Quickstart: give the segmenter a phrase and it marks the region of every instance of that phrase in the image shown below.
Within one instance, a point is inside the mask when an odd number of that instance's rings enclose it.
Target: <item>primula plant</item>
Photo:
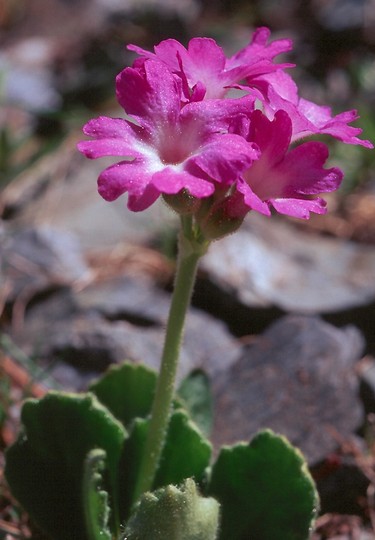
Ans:
[[[116,156],[116,162],[101,173],[98,180],[99,195],[111,202],[127,192],[128,209],[136,212],[145,210],[161,197],[181,218],[176,276],[159,375],[143,366],[128,363],[112,368],[83,395],[51,392],[41,399],[26,401],[22,413],[22,431],[16,443],[7,452],[6,476],[15,496],[51,539],[104,540],[308,540],[319,505],[317,493],[302,455],[285,438],[268,430],[255,434],[253,440],[219,449],[215,460],[211,460],[211,444],[204,434],[209,414],[207,381],[203,373],[194,373],[176,390],[175,380],[186,312],[189,305],[198,263],[212,241],[236,231],[250,210],[269,216],[274,212],[305,219],[326,212],[326,202],[319,195],[337,190],[344,175],[338,167],[327,168],[328,148],[323,142],[305,140],[310,136],[328,135],[346,143],[372,148],[371,142],[359,139],[360,129],[348,125],[357,118],[355,110],[333,115],[329,107],[317,105],[300,97],[295,83],[285,70],[293,65],[274,62],[277,56],[290,50],[293,43],[286,39],[269,42],[270,30],[258,28],[249,45],[228,59],[213,39],[193,38],[186,47],[172,39],[163,41],[150,52],[133,45],[127,47],[138,55],[132,66],[124,69],[116,78],[116,96],[126,115],[121,118],[98,117],[83,126],[87,139],[78,144],[79,151],[89,158]]]

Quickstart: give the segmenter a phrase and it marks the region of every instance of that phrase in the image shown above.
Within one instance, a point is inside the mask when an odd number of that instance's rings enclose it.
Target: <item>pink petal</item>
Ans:
[[[330,121],[332,118],[331,108],[327,106],[320,106],[310,101],[301,98],[298,105],[299,111],[311,122],[316,126],[323,125]],[[351,121],[356,118],[351,117]]]
[[[154,47],[154,54],[134,45],[129,45],[128,49],[138,53],[141,57],[140,61],[135,60],[133,67],[140,68],[147,59],[162,61],[174,73],[187,80],[191,90],[198,84],[205,89],[205,97],[210,99],[221,98],[227,93],[227,89],[247,77],[251,78],[288,67],[293,67],[293,64],[273,64],[273,58],[279,54],[290,50],[292,41],[288,40],[277,40],[267,45],[270,32],[267,28],[260,28],[254,34],[252,42],[246,47],[228,60],[226,58],[222,49],[212,38],[194,38],[190,40],[187,50],[180,42],[172,39],[164,40]],[[196,92],[193,99],[196,100]]]
[[[188,97],[191,102],[203,100],[206,94],[206,88],[203,83],[202,84],[199,80],[193,87],[191,93],[191,95],[189,95],[189,89],[186,93],[187,98]]]
[[[118,139],[100,139],[102,140],[80,141],[77,145],[78,150],[88,158],[91,159],[95,159],[107,156],[120,156],[124,158],[128,157],[129,158],[139,157],[142,155],[138,152],[135,152],[126,142]]]
[[[372,142],[366,140],[362,140],[356,137],[362,132],[362,129],[346,125],[358,118],[357,114],[355,110],[347,111],[336,116],[332,116],[331,108],[327,106],[320,106],[314,103],[299,97],[296,85],[289,75],[279,70],[274,73],[270,73],[252,80],[251,84],[255,86],[263,95],[265,99],[264,104],[265,110],[268,116],[272,118],[274,111],[281,109],[287,112],[292,121],[293,127],[292,141],[314,134],[328,134],[348,144],[357,144],[369,148],[373,148]]]
[[[126,68],[116,77],[116,92],[118,101],[127,113],[135,117],[143,127],[145,127],[152,131],[155,125],[167,123],[176,124],[180,112],[181,92],[181,85],[164,64],[150,60],[147,60],[141,69]]]
[[[134,52],[140,56],[143,57],[150,59],[155,59],[156,57],[155,53],[153,53],[136,45],[132,44],[128,44],[126,48],[129,50]]]
[[[277,111],[273,121],[270,121],[259,109],[252,113],[251,117],[249,139],[257,144],[262,152],[267,154],[267,162],[269,167],[271,167],[283,158],[289,147],[292,131],[292,123],[286,112],[282,110]]]
[[[218,46],[214,40],[210,38],[194,38],[190,40],[187,51],[184,46],[177,41],[172,39],[162,41],[154,49],[156,54],[149,53],[131,44],[128,48],[147,58],[152,58],[157,59],[165,64],[174,73],[186,77],[192,89],[198,83],[208,91],[208,97],[220,97],[225,91],[219,77],[220,73],[224,71],[226,59],[222,48]]]
[[[256,210],[266,214],[265,204],[272,204],[277,211],[298,217],[307,218],[310,211],[320,213],[324,212],[325,204],[321,199],[305,200],[306,195],[312,195],[337,189],[343,177],[342,172],[336,168],[326,169],[322,168],[328,157],[328,148],[321,142],[306,142],[287,153],[291,134],[291,121],[285,111],[280,110],[276,112],[273,122],[269,120],[259,111],[254,111],[250,118],[249,140],[254,141],[259,147],[261,151],[261,156],[244,174],[244,184],[238,183],[237,189],[243,193],[246,204]]]
[[[279,70],[265,74],[251,80],[251,84],[258,88],[262,93],[274,110],[277,110],[284,107],[281,106],[286,101],[297,106],[299,101],[298,92],[298,87],[290,75],[279,69]],[[277,100],[281,98],[279,102]]]
[[[158,45],[157,44],[154,48],[156,58],[160,61],[162,61],[171,69],[176,72],[179,70],[179,63],[178,58],[180,57],[184,63],[189,61],[189,55],[187,50],[181,43],[174,39],[169,39],[161,41]]]
[[[274,64],[268,60],[260,60],[255,63],[249,64],[245,63],[230,69],[225,70],[220,76],[220,80],[223,87],[237,87],[239,81],[246,79],[248,84],[248,86],[243,85],[242,88],[248,92],[252,92],[254,86],[258,86],[257,82],[265,75],[276,73],[284,73],[280,70],[287,68],[294,67],[294,65],[289,63],[279,64]]]
[[[233,133],[241,136],[247,140],[249,140],[250,122],[250,115],[239,114],[233,118],[229,127],[229,133]]]
[[[305,99],[301,98],[298,105],[298,110],[308,121],[310,125],[307,124],[305,128],[308,133],[315,133],[328,134],[338,139],[347,144],[361,145],[368,148],[373,148],[373,144],[367,140],[362,140],[357,137],[363,130],[346,124],[355,121],[358,117],[356,110],[347,111],[332,117],[331,109],[326,106],[320,106]]]
[[[92,137],[96,139],[109,138],[119,138],[119,139],[128,137],[131,128],[128,124],[124,119],[101,116],[91,120],[86,123],[83,128],[83,131],[85,135]]]
[[[243,179],[239,179],[237,183],[237,188],[239,192],[243,194],[245,203],[249,208],[269,217],[271,214],[268,204],[260,199],[252,190],[250,186]]]
[[[157,200],[160,195],[160,193],[152,184],[148,184],[145,188],[144,192],[140,195],[134,195],[129,192],[128,201],[128,205],[129,210],[136,212],[142,211],[148,208]]]
[[[281,110],[285,111],[288,115],[292,122],[292,141],[302,137],[311,133],[312,124],[301,112],[298,107],[299,100],[298,95],[293,93],[292,85],[286,86],[279,86],[271,84],[266,80],[269,77],[267,76],[254,82],[258,89],[265,96],[263,102],[265,114],[272,119],[276,111]],[[284,82],[288,80],[283,77]],[[288,97],[284,98],[283,93]]]
[[[98,179],[98,191],[103,198],[108,201],[113,201],[123,194],[127,192],[137,199],[143,196],[149,183],[151,182],[152,174],[148,172],[144,162],[138,160],[131,162],[120,162],[109,167],[102,171]]]
[[[122,119],[115,119],[102,116],[96,119],[91,120],[84,126],[83,130],[85,134],[94,138],[94,140],[82,141],[77,144],[78,150],[91,159],[107,156],[139,157],[140,153],[135,147],[139,133],[139,128]]]
[[[214,191],[214,187],[212,183],[196,176],[186,171],[176,171],[171,167],[167,167],[153,175],[152,182],[155,187],[159,192],[169,194],[175,194],[185,188],[194,196],[198,198],[202,198],[210,196]]]
[[[285,189],[285,193],[294,194],[298,193],[303,194],[314,194],[331,192],[337,189],[342,181],[343,175],[342,171],[338,168],[324,169],[323,166],[328,157],[328,149],[325,144],[318,142],[306,142],[292,150],[286,155],[284,161],[279,167],[279,172],[289,177],[289,182]]]
[[[227,65],[227,69],[242,63],[254,63],[264,59],[273,60],[275,56],[291,50],[293,46],[292,40],[288,39],[275,40],[268,45],[266,44],[271,34],[270,30],[265,27],[259,27],[254,33],[251,42],[243,49],[238,52],[229,59]]]
[[[181,122],[182,126],[189,124],[195,125],[202,132],[208,134],[227,130],[234,120],[238,115],[249,114],[254,110],[254,98],[251,96],[246,96],[236,99],[212,99],[189,103],[182,109],[181,116]]]
[[[246,141],[240,136],[227,134],[228,135],[213,135],[207,143],[200,149],[200,153],[193,156],[187,161],[187,164],[193,164],[200,169],[210,177],[219,182],[227,184],[233,182],[243,170],[249,167],[251,163],[259,157],[259,152],[256,146]]]
[[[222,48],[211,38],[192,38],[188,45],[188,53],[192,63],[190,69],[193,69],[195,73],[217,74],[224,70],[226,59]],[[188,71],[188,75],[194,78],[200,79]]]
[[[288,198],[284,199],[271,199],[270,202],[277,212],[286,215],[297,218],[304,219],[309,219],[310,215],[310,211],[318,214],[325,214],[327,210],[326,209],[326,202],[322,199],[318,198],[311,200],[297,199]]]

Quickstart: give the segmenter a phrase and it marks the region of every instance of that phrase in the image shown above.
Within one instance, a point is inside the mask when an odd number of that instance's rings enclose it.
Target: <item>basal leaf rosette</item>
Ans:
[[[93,531],[103,525],[107,531],[103,533],[103,539],[108,536],[107,522],[112,531],[119,531],[119,514],[118,503],[119,493],[117,477],[119,464],[124,442],[128,435],[125,429],[105,407],[91,394],[75,394],[51,391],[40,400],[32,399],[26,401],[22,410],[22,430],[16,442],[7,449],[5,475],[14,496],[40,527],[44,531],[54,540],[64,540],[76,538],[82,540],[93,540],[87,529],[87,508],[91,517],[107,507],[106,492],[110,498],[112,510],[109,516],[99,517],[97,523],[92,523]],[[93,476],[105,465],[106,469],[105,481],[102,492],[96,500],[89,502],[91,495],[83,492],[86,487],[92,491]],[[95,457],[90,452],[100,449],[100,454]]]

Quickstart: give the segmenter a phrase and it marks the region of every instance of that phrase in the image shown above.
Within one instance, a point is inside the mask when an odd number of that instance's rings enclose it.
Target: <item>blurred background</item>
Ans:
[[[157,366],[171,287],[176,249],[176,220],[162,204],[138,215],[126,211],[126,199],[107,204],[96,194],[96,179],[107,160],[89,162],[75,151],[84,122],[96,115],[122,116],[114,95],[114,76],[134,59],[125,47],[129,42],[150,49],[162,39],[175,38],[185,44],[194,36],[213,37],[229,56],[247,44],[255,27],[266,26],[272,30],[272,39],[293,38],[294,50],[278,60],[297,64],[291,72],[304,98],[332,107],[335,113],[355,108],[359,110],[363,138],[375,141],[375,0],[83,0],[0,0],[0,450],[10,444],[16,435],[20,400],[27,395],[42,395],[47,388],[85,389],[87,382],[111,364],[125,357]],[[375,157],[371,150],[326,140],[331,149],[329,166],[340,166],[346,175],[339,191],[327,197],[329,212],[303,223],[280,216],[270,220],[251,215],[241,231],[226,241],[216,243],[202,262],[182,362],[182,374],[202,366],[211,377],[218,418],[231,427],[227,433],[217,420],[212,432],[215,443],[246,437],[260,427],[275,427],[302,448],[317,479],[322,499],[322,514],[314,538],[374,539],[375,430]],[[30,539],[30,526],[5,489],[0,498],[0,531],[8,530]],[[234,411],[254,411],[252,419],[246,412],[242,423],[230,418],[228,402]],[[247,389],[240,385],[245,380],[250,358],[259,358],[259,365],[253,365]],[[297,360],[281,373],[278,353]],[[272,396],[273,406],[250,402],[261,395]]]
[[[0,187],[4,187],[29,165],[61,143],[64,137],[95,111],[114,105],[114,76],[132,61],[133,56],[124,49],[127,42],[150,48],[164,38],[173,37],[185,43],[193,36],[211,36],[230,54],[247,43],[254,28],[265,25],[272,29],[274,38],[287,36],[293,38],[295,46],[287,60],[297,63],[293,75],[299,84],[303,96],[323,104],[329,103],[338,111],[357,107],[362,117],[361,124],[368,139],[374,136],[375,64],[375,0],[285,0],[281,1],[271,0],[61,0],[0,0],[0,100],[1,105],[0,128]],[[342,192],[349,192],[374,180],[370,170],[372,153],[337,144],[337,158],[345,165],[346,179]],[[5,217],[11,212],[13,208],[6,208]],[[364,229],[360,234],[366,236]]]

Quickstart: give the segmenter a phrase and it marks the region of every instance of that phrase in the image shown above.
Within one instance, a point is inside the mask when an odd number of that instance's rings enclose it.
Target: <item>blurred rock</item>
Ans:
[[[277,321],[262,335],[244,349],[239,360],[226,371],[215,378],[213,385],[215,412],[213,439],[216,447],[242,440],[249,440],[257,430],[269,427],[287,436],[294,445],[301,448],[310,464],[316,464],[336,449],[340,442],[354,434],[363,421],[363,409],[358,396],[358,382],[355,372],[355,364],[359,360],[364,344],[361,335],[353,325],[339,330],[315,317],[299,316],[287,316]]]
[[[249,306],[262,307],[275,306],[286,311],[305,313],[323,313],[334,312],[351,307],[369,304],[375,299],[375,246],[363,246],[341,239],[327,238],[300,231],[284,221],[279,220],[275,217],[272,221],[254,214],[235,235],[227,237],[212,245],[202,264],[210,279],[225,291],[230,291],[242,303]]]
[[[92,249],[106,249],[120,242],[128,242],[134,245],[146,245],[163,235],[165,231],[169,232],[175,225],[177,218],[162,202],[153,205],[144,212],[134,213],[126,209],[126,197],[122,197],[111,203],[102,199],[97,192],[96,181],[101,171],[107,166],[115,162],[116,158],[93,161],[89,161],[74,150],[73,158],[79,158],[74,170],[69,171],[65,180],[51,186],[45,198],[49,203],[44,212],[39,210],[43,203],[43,199],[36,202],[33,207],[24,208],[30,220],[39,211],[39,220],[51,224],[55,227],[73,233],[77,238],[84,251]]]
[[[42,226],[38,227],[23,228],[14,231],[6,230],[0,239],[0,257],[3,279],[7,287],[7,295],[6,299],[9,303],[25,293],[29,301],[36,294],[50,288],[71,285],[78,281],[84,281],[88,278],[90,271],[83,257],[78,243],[75,237],[68,233],[51,228]]]
[[[330,30],[335,31],[346,30],[344,29],[361,27],[364,25],[365,9],[365,5],[368,3],[367,0],[331,0],[328,2],[321,2],[321,0],[312,0],[312,8],[315,10],[316,16],[322,26]]]
[[[97,313],[111,321],[125,320],[143,328],[152,327],[158,327],[158,332],[163,332],[167,321],[170,303],[170,295],[160,290],[146,276],[137,278],[126,276],[94,284],[76,293],[76,301],[80,309],[90,313]],[[202,367],[212,376],[221,370],[226,369],[237,359],[240,349],[240,343],[231,336],[223,323],[199,310],[191,308],[187,317],[184,341],[184,346],[192,364],[192,369]]]
[[[3,100],[9,104],[16,105],[29,111],[48,111],[58,109],[62,102],[61,96],[54,87],[52,70],[55,53],[55,44],[49,40],[38,37],[34,37],[22,41],[0,54],[0,69],[3,79]]]
[[[58,379],[64,381],[62,361],[77,369],[76,388],[82,388],[83,380],[79,373],[99,374],[112,363],[128,360],[145,363],[158,370],[164,338],[164,330],[170,300],[169,295],[158,290],[147,280],[125,279],[111,283],[99,284],[97,288],[93,286],[81,293],[77,293],[68,288],[62,289],[35,303],[27,310],[22,327],[12,332],[12,337],[25,353],[40,360],[54,376],[55,365],[59,366]],[[229,334],[224,324],[193,308],[188,314],[179,372],[179,380],[195,368],[202,368],[212,377],[222,370],[226,370],[238,358],[241,347],[240,343]],[[73,377],[69,376],[65,382],[70,385]]]
[[[141,276],[137,278],[129,276],[124,277],[118,276],[117,278],[100,282],[94,283],[77,292],[76,297],[77,304],[81,310],[97,312],[109,320],[119,320],[124,319],[130,321],[138,321],[139,325],[143,326],[159,324],[165,324],[168,315],[170,300],[169,296],[157,288],[147,276]]]

